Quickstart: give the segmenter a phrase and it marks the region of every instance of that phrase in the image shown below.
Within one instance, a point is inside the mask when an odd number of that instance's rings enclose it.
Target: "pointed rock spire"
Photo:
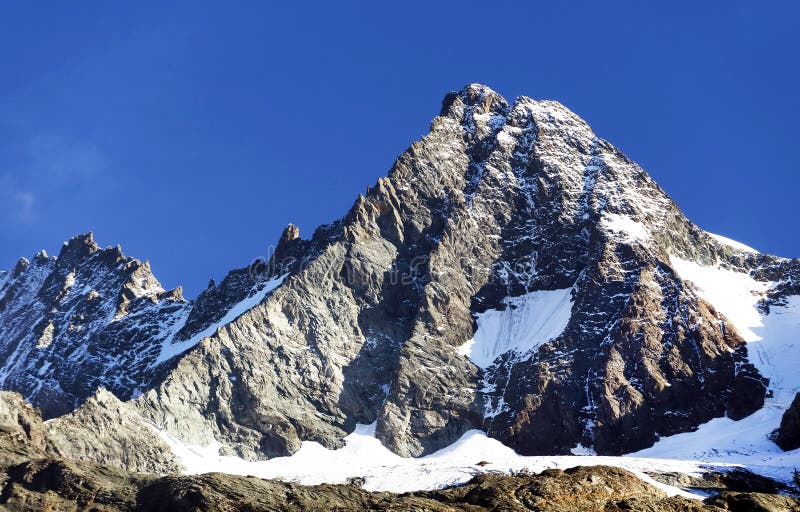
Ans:
[[[29,267],[30,263],[25,257],[19,259],[15,266],[14,271],[14,275],[17,276],[23,273]]]
[[[101,249],[94,240],[92,231],[75,237],[64,243],[58,257],[59,261],[69,260],[82,259]]]

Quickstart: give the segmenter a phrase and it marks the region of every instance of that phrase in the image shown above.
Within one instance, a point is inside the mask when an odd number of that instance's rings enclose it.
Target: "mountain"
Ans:
[[[152,274],[149,264],[124,256],[119,247],[100,249],[90,234],[76,237],[65,243],[57,258],[48,256],[43,250],[30,261],[21,258],[13,271],[0,273],[0,362],[0,387],[20,391],[49,417],[66,414],[78,406],[100,386],[105,386],[126,399],[139,392],[146,383],[149,362],[158,355],[158,343],[166,338],[188,307],[179,288],[167,293]]]
[[[270,259],[233,271],[191,301],[161,287],[147,263],[124,256],[119,248],[100,248],[88,234],[71,239],[54,259],[42,253],[0,276],[0,388],[18,391],[43,411],[51,430],[72,429],[58,444],[58,453],[137,471],[171,471],[180,466],[174,446],[218,446],[220,454],[253,461],[294,454],[308,440],[334,450],[360,425],[374,424],[374,435],[386,448],[403,457],[419,457],[449,446],[476,428],[523,455],[586,453],[617,455],[644,450],[718,420],[733,422],[766,416],[759,429],[777,429],[800,384],[794,375],[800,352],[792,343],[800,329],[800,260],[766,255],[695,227],[650,176],[560,103],[519,97],[512,104],[487,87],[473,84],[446,96],[429,132],[398,158],[387,177],[378,180],[341,219],[319,228],[306,240],[292,224],[282,234]],[[97,424],[103,450],[79,427]],[[121,417],[130,428],[118,432],[112,425]]]

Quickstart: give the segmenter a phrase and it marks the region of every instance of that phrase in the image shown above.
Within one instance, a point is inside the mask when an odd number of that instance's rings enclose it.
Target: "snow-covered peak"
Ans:
[[[478,115],[494,113],[497,114],[504,114],[508,109],[508,103],[503,97],[488,87],[480,84],[469,84],[459,91],[448,93],[443,100],[440,116],[446,116],[460,119],[466,115]]]

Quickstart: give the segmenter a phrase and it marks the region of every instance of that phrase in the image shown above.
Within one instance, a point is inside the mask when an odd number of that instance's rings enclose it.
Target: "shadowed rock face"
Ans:
[[[484,86],[471,85],[447,97],[428,134],[398,157],[390,173],[357,199],[347,215],[303,240],[295,226],[287,226],[270,260],[236,270],[190,303],[158,287],[148,268],[82,239],[70,242],[58,259],[43,258],[0,277],[0,354],[9,356],[0,374],[0,385],[21,391],[50,416],[65,414],[92,396],[101,385],[127,403],[126,412],[190,444],[224,443],[223,453],[254,459],[291,454],[307,439],[335,449],[357,423],[377,423],[377,435],[388,448],[404,456],[419,456],[450,444],[471,428],[481,428],[523,454],[566,453],[579,444],[608,455],[646,448],[661,436],[687,431],[716,416],[740,419],[762,406],[767,383],[747,360],[747,348],[733,326],[672,269],[670,256],[765,275],[798,273],[799,262],[739,250],[720,243],[692,224],[644,171],[592,131],[584,121],[556,102],[519,98],[511,103]],[[490,310],[515,315],[510,299],[552,290],[569,290],[570,310],[564,330],[528,351],[498,350],[492,363],[480,368],[459,349],[475,335],[477,316]],[[87,307],[100,307],[75,318],[74,307]],[[142,457],[115,463],[132,468]],[[87,452],[74,456],[97,460]],[[796,292],[775,288],[777,295]]]
[[[800,394],[797,394],[791,405],[782,418],[781,424],[776,434],[775,441],[783,450],[792,450],[800,448]]]

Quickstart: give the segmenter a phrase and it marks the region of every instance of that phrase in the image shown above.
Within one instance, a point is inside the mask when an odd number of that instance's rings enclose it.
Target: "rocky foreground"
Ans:
[[[680,475],[652,475],[663,483],[701,490],[712,496],[703,501],[676,496],[670,496],[623,469],[601,466],[545,471],[538,475],[524,474],[511,475],[483,474],[460,486],[434,491],[400,494],[364,491],[357,480],[345,485],[302,486],[294,483],[218,474],[195,476],[164,476],[129,472],[106,465],[78,462],[53,455],[53,446],[39,412],[13,393],[0,393],[0,510],[27,511],[77,511],[263,511],[356,510],[495,511],[719,511],[800,511],[800,500],[777,492],[787,492],[772,481],[743,472],[710,474],[701,479]]]

